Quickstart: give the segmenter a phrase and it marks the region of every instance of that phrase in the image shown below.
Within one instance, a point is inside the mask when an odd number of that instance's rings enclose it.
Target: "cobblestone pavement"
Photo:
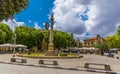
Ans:
[[[107,64],[109,64],[114,72],[120,73],[120,67],[119,69],[120,65],[120,59],[112,58],[104,56],[97,55],[91,54],[93,55],[87,54],[82,56],[85,56],[83,58],[69,59],[46,59],[49,60],[58,60],[59,65],[60,67],[69,68],[67,67],[71,68],[69,67],[74,68],[84,69],[84,65],[86,62],[91,63]],[[9,54],[2,54],[4,55],[0,55],[0,61],[3,62],[10,62],[10,58],[13,56]],[[33,59],[27,58],[27,64],[30,64],[39,65],[38,62],[39,59]],[[105,68],[102,66],[91,66],[89,67],[98,68]],[[52,65],[48,65],[46,66],[50,66]]]

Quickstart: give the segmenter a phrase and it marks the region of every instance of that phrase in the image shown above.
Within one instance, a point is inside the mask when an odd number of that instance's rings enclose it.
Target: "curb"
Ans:
[[[26,66],[39,67],[47,68],[60,69],[68,70],[81,71],[94,72],[100,73],[113,74],[118,74],[118,73],[111,71],[100,71],[89,69],[85,69],[71,68],[72,67],[67,68],[58,66],[51,66],[53,67],[43,65],[39,65],[27,64],[18,63],[8,62],[0,62],[0,63],[4,64],[8,64],[17,65]]]
[[[30,55],[25,56],[18,54],[15,56],[26,58],[39,59],[74,59],[78,58],[79,59],[84,57],[82,56],[78,57],[74,56],[76,57],[64,57],[66,56],[60,57],[55,57],[57,56],[49,57],[44,57],[32,56],[28,56]]]

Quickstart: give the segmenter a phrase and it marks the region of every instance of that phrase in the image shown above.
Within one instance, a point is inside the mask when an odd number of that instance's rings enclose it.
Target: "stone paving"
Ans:
[[[71,68],[75,68],[84,69],[84,65],[86,62],[91,63],[107,64],[109,64],[111,66],[112,70],[113,71],[119,73],[120,73],[120,67],[119,69],[120,65],[120,59],[112,58],[104,56],[97,55],[91,54],[93,55],[87,54],[82,56],[85,56],[83,58],[69,59],[52,59],[53,60],[58,60],[59,66],[60,67],[69,68],[67,67]],[[2,54],[4,55],[0,55],[0,62],[10,62],[10,58],[13,56],[8,54]],[[27,64],[30,64],[39,65],[38,62],[39,59],[33,59],[27,58]],[[91,66],[89,67],[98,68],[105,68],[102,66]],[[51,59],[47,59],[47,60],[51,60]],[[50,66],[52,65],[48,65],[46,66]]]
[[[89,72],[83,71],[79,71],[69,70],[59,69],[45,68],[38,67],[26,66],[17,65],[5,64],[1,64],[0,62],[0,74],[100,74],[102,73]]]

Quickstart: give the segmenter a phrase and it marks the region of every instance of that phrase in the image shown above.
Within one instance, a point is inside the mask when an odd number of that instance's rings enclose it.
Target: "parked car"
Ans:
[[[110,51],[109,49],[108,56],[109,57],[114,57],[116,54],[118,50],[119,49],[111,49]]]

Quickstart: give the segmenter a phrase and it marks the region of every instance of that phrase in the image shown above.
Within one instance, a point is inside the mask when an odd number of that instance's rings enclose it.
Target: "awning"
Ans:
[[[0,47],[14,47],[14,45],[12,44],[1,44]],[[15,45],[15,48],[27,48],[27,46],[19,44]]]
[[[13,47],[13,45],[11,44],[1,44],[0,47]]]
[[[15,45],[16,48],[27,48],[27,46],[23,45]]]

